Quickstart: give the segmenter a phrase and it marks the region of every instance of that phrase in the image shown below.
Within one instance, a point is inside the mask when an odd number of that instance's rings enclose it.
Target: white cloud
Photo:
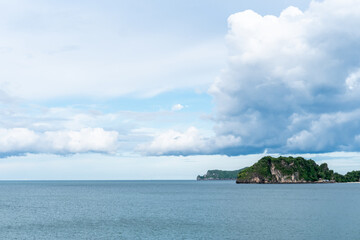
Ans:
[[[360,79],[360,69],[359,69],[354,72],[353,72],[346,78],[345,82],[349,90],[355,91],[353,90],[358,90]]]
[[[106,131],[101,128],[84,128],[78,131],[65,130],[61,131],[55,131],[37,132],[24,128],[16,128],[8,129],[0,128],[0,153],[4,156],[31,153],[42,153],[65,154],[79,153],[94,152],[113,153],[117,150],[119,134],[115,131]]]
[[[176,104],[172,106],[171,110],[174,111],[179,111],[183,109],[184,107],[184,106],[180,104]]]
[[[191,127],[186,130],[182,132],[176,131],[172,129],[158,134],[154,137],[153,141],[149,143],[139,145],[138,150],[148,155],[182,155],[205,154],[211,154],[217,152],[219,149],[232,147],[238,145],[241,140],[237,137],[230,135],[226,136],[222,136],[218,138],[212,136],[208,136],[194,127]]]
[[[34,144],[38,141],[39,137],[35,132],[25,128],[15,128],[11,129],[0,129],[0,152],[2,153],[15,152],[26,152],[30,151]]]
[[[152,142],[149,144],[140,145],[139,150],[143,151],[150,155],[164,155],[173,154],[177,155],[183,153],[185,154],[189,152],[193,154],[200,153],[206,150],[206,139],[203,138],[195,127],[190,127],[184,132],[180,132],[173,130],[169,130],[160,134],[154,138]]]
[[[228,66],[212,85],[209,91],[215,100],[217,112],[215,130],[218,137],[232,135],[242,140],[237,149],[224,153],[237,154],[268,151],[295,152],[360,151],[360,147],[354,137],[360,134],[360,108],[359,73],[360,63],[358,59],[360,46],[360,6],[358,0],[326,0],[322,2],[312,2],[308,10],[303,12],[295,7],[286,8],[278,17],[270,15],[262,16],[250,10],[231,15],[228,20],[229,30],[227,37],[229,55]]]
[[[115,152],[122,155],[133,152],[137,145],[151,141],[153,137],[174,125],[187,127],[190,122],[198,124],[197,114],[167,111],[147,112],[122,111],[103,113],[101,106],[93,105],[86,105],[67,107],[56,107],[48,108],[33,104],[29,106],[22,101],[17,104],[12,104],[5,102],[1,105],[0,112],[0,126],[2,143],[0,138],[0,156],[6,156],[22,154],[28,152],[66,154],[71,153],[92,151],[105,152]],[[115,142],[105,140],[110,138],[103,138],[103,133],[111,133],[117,133],[117,140],[118,144],[115,150]],[[104,132],[94,131],[90,131],[90,129],[97,130],[103,129]]]

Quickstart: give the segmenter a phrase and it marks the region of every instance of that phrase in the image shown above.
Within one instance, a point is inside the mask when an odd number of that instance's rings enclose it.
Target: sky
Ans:
[[[311,158],[319,163],[327,162],[330,168],[341,173],[360,168],[360,28],[360,6],[358,0],[272,0],[226,0],[222,1],[204,0],[195,1],[127,0],[81,1],[26,0],[0,1],[0,179],[16,180],[65,179],[118,179],[123,180],[146,179],[193,179],[211,169],[233,170],[249,166],[265,155],[290,155]]]

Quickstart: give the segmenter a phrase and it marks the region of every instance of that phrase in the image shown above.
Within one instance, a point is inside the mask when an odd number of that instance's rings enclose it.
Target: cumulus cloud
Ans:
[[[273,152],[307,152],[356,151],[360,149],[359,141],[360,129],[360,62],[359,58],[360,50],[360,6],[357,0],[326,0],[322,2],[312,2],[308,9],[303,12],[295,7],[288,7],[278,16],[262,16],[253,11],[249,10],[231,15],[228,19],[229,29],[227,40],[229,54],[228,59],[228,66],[210,88],[209,92],[214,97],[216,105],[216,123],[215,130],[218,137],[230,135],[241,138],[240,144],[230,150],[224,148],[223,153],[230,154],[240,154],[254,152],[262,152],[266,149]]]
[[[180,104],[176,104],[172,106],[171,110],[174,111],[179,111],[183,109],[184,107],[184,106]]]
[[[152,140],[152,138],[175,124],[179,127],[194,119],[194,115],[180,112],[175,114],[169,111],[147,112],[121,111],[102,113],[102,106],[90,105],[86,105],[63,107],[45,107],[33,104],[29,107],[25,102],[17,99],[11,100],[0,103],[0,157],[7,157],[13,155],[20,155],[28,153],[47,153],[63,155],[75,153],[95,152],[110,153],[114,152],[118,155],[127,155],[133,153],[138,145]]]
[[[148,155],[176,155],[211,154],[216,153],[217,149],[222,148],[235,146],[239,144],[241,140],[239,137],[235,137],[231,135],[223,136],[216,138],[212,137],[208,137],[203,133],[194,127],[191,127],[186,130],[182,132],[173,130],[172,129],[161,133],[155,136],[152,142],[148,144],[141,144],[138,149],[142,152]]]
[[[42,153],[63,154],[67,154],[91,152],[111,153],[117,151],[119,134],[115,131],[106,131],[101,128],[86,128],[76,131],[67,130],[59,131],[52,131],[38,132],[25,128],[12,128],[10,129],[0,128],[0,155],[4,156],[15,155],[19,155],[29,153]]]
[[[347,77],[345,82],[349,90],[354,91],[354,90],[358,90],[360,79],[360,69],[357,70],[353,72]]]

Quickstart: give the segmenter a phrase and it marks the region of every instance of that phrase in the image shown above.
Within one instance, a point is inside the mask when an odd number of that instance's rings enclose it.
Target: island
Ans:
[[[262,158],[255,164],[239,172],[235,183],[309,183],[325,183],[348,182],[360,182],[360,171],[353,171],[343,175],[335,172],[329,169],[327,163],[323,163],[319,165],[312,159],[307,160],[301,157],[285,157],[281,156],[277,158],[267,156]]]
[[[242,168],[244,169],[230,171],[218,170],[208,170],[206,174],[202,175],[203,176],[198,175],[197,178],[198,181],[207,180],[236,180],[239,173],[240,172],[246,168]]]

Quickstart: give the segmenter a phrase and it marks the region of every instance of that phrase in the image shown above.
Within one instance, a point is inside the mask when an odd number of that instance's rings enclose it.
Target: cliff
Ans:
[[[317,183],[340,182],[358,182],[360,177],[360,171],[356,171],[350,172],[343,176],[329,169],[326,163],[324,163],[319,166],[312,160],[307,160],[301,157],[294,158],[292,157],[281,157],[275,158],[268,156],[262,158],[252,166],[239,173],[236,180],[236,183]]]
[[[202,175],[203,176],[198,175],[197,178],[198,181],[203,180],[236,180],[237,177],[239,172],[243,170],[244,169],[240,169],[240,170],[229,171],[219,170],[208,170],[206,174]]]

